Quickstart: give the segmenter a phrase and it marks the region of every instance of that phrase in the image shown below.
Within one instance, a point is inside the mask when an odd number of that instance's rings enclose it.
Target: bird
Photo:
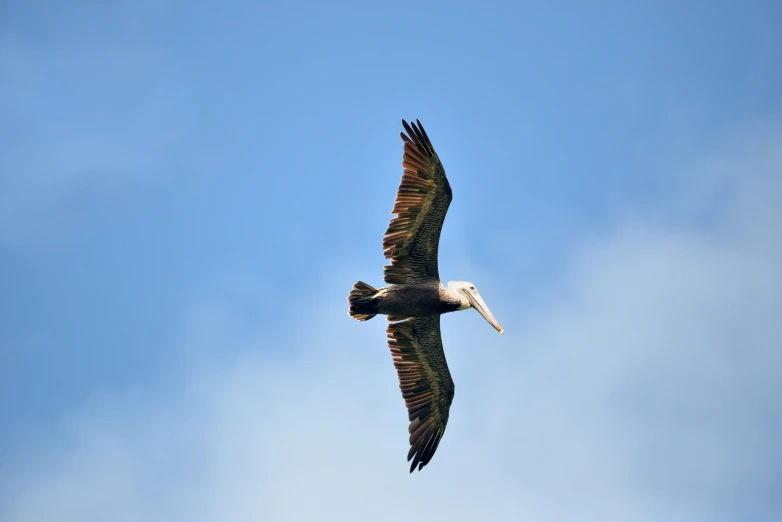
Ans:
[[[379,314],[388,316],[387,340],[408,414],[409,450],[407,457],[411,474],[417,467],[419,471],[430,462],[444,434],[455,389],[444,353],[440,327],[440,314],[475,308],[501,335],[503,330],[485,303],[474,284],[466,281],[450,281],[445,287],[440,280],[438,265],[438,248],[442,226],[452,199],[452,191],[443,166],[424,128],[418,120],[409,124],[403,119],[404,132],[399,132],[403,142],[403,173],[392,211],[392,218],[382,241],[384,256],[392,262],[384,267],[384,280],[389,286],[375,288],[361,281],[355,282],[348,296],[349,316],[359,321],[367,321]]]

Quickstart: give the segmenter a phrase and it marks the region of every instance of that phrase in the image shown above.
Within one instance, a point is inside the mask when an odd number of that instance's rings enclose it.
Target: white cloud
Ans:
[[[228,339],[240,348],[237,360],[192,368],[181,392],[121,394],[72,416],[61,432],[50,435],[58,448],[37,441],[18,459],[14,483],[2,486],[0,518],[11,522],[79,520],[387,520],[437,518],[453,520],[774,520],[782,514],[778,491],[781,464],[782,396],[778,393],[782,375],[782,243],[782,185],[779,134],[776,129],[754,131],[698,163],[680,201],[655,215],[635,217],[575,256],[562,292],[538,309],[523,307],[532,316],[513,316],[518,307],[514,296],[493,295],[490,303],[508,333],[502,338],[478,320],[443,319],[446,348],[457,389],[448,431],[432,463],[421,474],[407,475],[405,415],[379,320],[360,325],[347,319],[343,295],[353,280],[341,277],[324,285],[323,295],[340,296],[291,326],[289,345],[270,351],[268,330],[280,327],[267,321],[254,330],[239,325],[223,311],[212,326],[202,324],[214,314],[198,314],[198,335],[185,331],[184,339]],[[689,221],[704,211],[711,216],[706,224]]]

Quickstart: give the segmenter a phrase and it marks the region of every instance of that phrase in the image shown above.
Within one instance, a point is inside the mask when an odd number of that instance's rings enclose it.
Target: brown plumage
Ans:
[[[392,212],[397,215],[390,223],[383,240],[384,257],[391,259],[391,264],[384,267],[384,281],[390,284],[404,284],[440,281],[437,260],[439,240],[442,227],[448,208],[452,200],[452,192],[443,167],[423,127],[417,120],[411,127],[403,120],[403,125],[408,134],[400,133],[404,143],[403,174]]]
[[[390,322],[387,331],[388,343],[409,417],[410,448],[407,461],[412,461],[410,471],[421,469],[430,462],[444,434],[454,393],[454,387],[444,353],[440,330],[440,314],[474,307],[502,334],[502,329],[491,314],[472,283],[461,281],[449,283],[447,289],[440,281],[438,266],[438,246],[443,223],[452,198],[452,192],[443,167],[422,125],[417,121],[411,125],[402,120],[406,133],[400,133],[404,144],[403,173],[392,212],[396,216],[391,221],[383,239],[384,256],[391,259],[391,264],[384,267],[384,279],[390,286],[378,289],[359,281],[353,287],[348,297],[350,317],[366,322],[377,314],[385,314]]]
[[[404,143],[403,162],[403,175],[397,193],[392,213],[398,215],[391,220],[383,239],[384,256],[391,259],[391,264],[384,267],[384,281],[389,284],[440,283],[438,264],[438,248],[441,231],[448,208],[452,200],[452,192],[443,167],[423,127],[418,120],[410,126],[402,119],[407,134],[399,132]],[[390,322],[387,330],[388,340],[409,417],[410,449],[407,459],[412,461],[410,471],[423,468],[432,458],[445,431],[449,410],[454,394],[454,386],[446,361],[441,339],[439,314],[396,323]],[[398,318],[390,316],[389,321]]]
[[[410,450],[407,459],[412,461],[410,471],[423,468],[432,458],[444,433],[455,388],[449,372],[442,346],[440,330],[440,315],[412,318],[406,321],[388,324],[387,334],[389,346],[398,376],[403,397],[408,410]]]

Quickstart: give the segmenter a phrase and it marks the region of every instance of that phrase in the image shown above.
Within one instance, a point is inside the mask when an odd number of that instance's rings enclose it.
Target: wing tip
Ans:
[[[402,124],[408,135],[407,140],[402,132],[402,138],[407,142],[413,142],[420,151],[422,153],[431,158],[436,157],[436,154],[430,141],[418,119],[413,123],[408,124],[406,120],[402,118]]]

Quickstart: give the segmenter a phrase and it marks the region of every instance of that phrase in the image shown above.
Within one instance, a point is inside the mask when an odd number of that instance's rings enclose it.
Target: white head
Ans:
[[[460,300],[461,304],[459,310],[463,310],[472,307],[476,309],[501,335],[504,331],[494,317],[486,305],[475,287],[472,283],[464,281],[450,281],[447,286],[447,290],[450,295]]]

